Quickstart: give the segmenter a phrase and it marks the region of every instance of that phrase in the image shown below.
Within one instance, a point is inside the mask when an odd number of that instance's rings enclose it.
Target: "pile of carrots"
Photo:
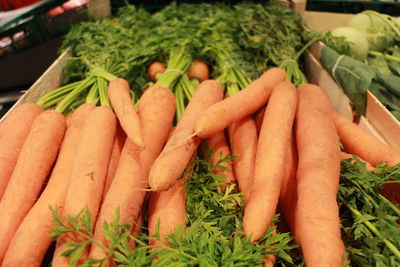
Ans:
[[[136,108],[131,99],[129,85],[124,79],[116,78],[109,83],[107,91],[111,106],[84,103],[67,117],[55,110],[44,110],[39,104],[27,103],[16,106],[0,124],[0,266],[40,266],[48,248],[54,240],[50,235],[54,224],[51,207],[57,210],[61,217],[76,216],[86,207],[92,215],[94,235],[96,242],[82,252],[77,264],[88,258],[103,259],[110,245],[103,232],[104,223],[113,221],[117,209],[120,223],[128,223],[133,231],[138,233],[147,212],[149,235],[154,235],[156,227],[163,238],[177,227],[185,227],[185,194],[182,177],[203,138],[212,149],[215,161],[226,155],[236,155],[235,159],[216,172],[224,174],[226,185],[236,183],[245,203],[244,224],[245,235],[253,241],[259,240],[271,224],[273,217],[279,208],[301,248],[307,266],[342,266],[345,259],[345,249],[341,239],[339,210],[336,198],[338,190],[341,159],[349,156],[340,152],[340,141],[347,153],[354,154],[372,166],[382,161],[390,165],[400,164],[400,152],[382,143],[377,139],[334,111],[324,91],[316,85],[308,84],[296,88],[286,77],[286,72],[278,68],[270,68],[245,88],[233,95],[224,95],[223,87],[216,81],[208,79],[208,73],[196,77],[201,80],[175,127],[173,121],[176,109],[175,96],[167,87],[151,86],[141,95]],[[69,266],[67,257],[62,255],[68,248],[65,243],[80,242],[80,234],[66,233],[57,240],[52,266]],[[399,192],[398,186],[390,184],[384,191],[388,194]],[[272,258],[266,265],[274,263]]]

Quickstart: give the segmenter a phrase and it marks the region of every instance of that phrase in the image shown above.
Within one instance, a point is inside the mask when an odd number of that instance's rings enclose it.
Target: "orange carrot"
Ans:
[[[76,216],[86,207],[94,219],[96,218],[104,188],[105,178],[111,154],[114,137],[116,129],[116,119],[114,114],[110,108],[101,106],[91,111],[87,117],[79,143],[66,196],[63,212],[63,216]],[[79,235],[70,233],[61,235],[57,241],[56,250],[54,254],[52,266],[68,266],[68,259],[60,254],[69,249],[63,245],[69,242],[79,242]],[[82,261],[86,255],[82,255]]]
[[[257,129],[258,134],[260,132],[263,120],[266,107],[267,106],[262,107],[255,115],[255,117],[254,119]]]
[[[48,184],[38,200],[23,220],[17,231],[11,241],[3,261],[2,266],[28,266],[32,267],[41,265],[44,256],[53,239],[50,235],[53,218],[49,207],[55,208],[63,206],[77,147],[81,135],[84,122],[87,116],[95,107],[93,104],[83,104],[73,113],[66,131],[55,166],[49,180]]]
[[[257,152],[254,167],[254,178],[247,205],[245,207],[243,222],[244,230],[247,236],[251,236],[253,241],[259,240],[264,234],[271,223],[277,207],[280,191],[285,172],[285,164],[287,156],[287,145],[290,140],[297,102],[297,94],[296,87],[288,81],[284,81],[279,84],[273,89],[272,94],[265,112],[264,118],[257,146]]]
[[[185,211],[186,211],[186,194],[184,187],[185,182],[193,176],[193,166],[195,162],[196,153],[194,153],[181,178],[175,182],[175,184],[166,191],[152,192],[151,191],[148,204],[148,221],[149,237],[156,237],[156,229],[158,228],[159,239],[150,239],[149,242],[150,245],[158,247],[164,244],[168,245],[168,243],[165,239],[168,235],[173,233],[178,227],[182,227],[182,231],[186,229]]]
[[[154,62],[150,64],[147,70],[147,74],[149,78],[152,82],[155,82],[157,79],[157,75],[164,72],[166,69],[164,64],[160,62],[156,61],[154,61]]]
[[[283,216],[289,227],[292,234],[296,237],[295,232],[295,214],[297,202],[297,182],[296,178],[298,161],[298,157],[294,134],[292,134],[291,140],[288,149],[286,161],[285,166],[285,173],[280,192],[279,202],[279,206],[281,210]]]
[[[354,155],[352,154],[347,153],[342,151],[341,154],[341,160],[350,159],[352,159]],[[373,171],[375,168],[368,162],[360,158],[359,157],[360,161],[361,161],[365,163],[367,171]],[[352,162],[354,162],[353,160]]]
[[[209,68],[207,64],[203,61],[194,61],[191,66],[188,70],[187,74],[190,79],[196,79],[202,82],[208,79],[209,77]]]
[[[333,109],[326,94],[319,86],[308,84],[298,88],[299,99],[296,117],[296,139],[299,157],[297,176],[297,187],[298,199],[295,218],[296,222],[296,234],[301,246],[306,265],[310,267],[341,266],[344,255],[344,247],[341,237],[340,228],[339,209],[336,200],[339,185],[340,169],[340,152],[337,135],[332,117]]]
[[[224,131],[221,131],[207,139],[207,145],[213,149],[212,158],[212,164],[215,165],[222,159],[226,158],[227,156],[231,156],[231,152],[226,139]],[[233,172],[232,162],[228,161],[218,163],[223,168],[218,168],[214,170],[214,174],[220,174],[224,176],[224,185],[228,185],[235,182],[235,178]],[[222,189],[224,190],[226,186],[223,186]]]
[[[116,130],[116,134],[114,140],[112,152],[109,165],[108,167],[104,189],[103,198],[104,198],[110,187],[113,179],[115,175],[122,150],[126,140],[126,135],[118,122]]]
[[[227,98],[213,105],[204,111],[196,122],[195,129],[195,133],[202,138],[207,138],[219,131],[222,130],[234,122],[244,117],[252,114],[260,108],[266,103],[272,92],[272,88],[280,82],[285,80],[286,76],[286,72],[278,68],[271,68],[267,71],[256,80],[251,83],[244,89]]]
[[[264,256],[263,267],[273,267],[275,265],[276,259],[276,254],[267,254]],[[272,234],[272,236],[276,236],[276,231],[273,231]],[[267,249],[268,252],[273,252],[273,250],[271,249]]]
[[[10,241],[20,224],[35,202],[40,192],[44,182],[52,167],[55,160],[63,138],[66,126],[65,119],[63,115],[55,111],[48,110],[41,113],[35,120],[23,146],[13,173],[6,190],[0,203],[0,262],[2,261]]]
[[[142,210],[140,210],[138,215],[134,223],[132,231],[132,235],[136,238],[138,238],[141,230],[142,230],[143,223],[144,217],[144,211]],[[136,245],[136,243],[133,239],[132,243],[132,247],[133,249]]]
[[[184,231],[186,227],[185,216],[185,208],[186,194],[183,186],[186,179],[183,178],[176,181],[174,185],[165,191],[153,192],[150,195],[148,211],[149,220],[148,225],[150,237],[155,236],[157,227],[160,240],[152,239],[149,240],[149,244],[153,246],[162,246],[162,244],[169,244],[164,240],[167,235],[172,234],[175,229],[180,226]]]
[[[213,80],[208,80],[201,83],[190,100],[185,110],[181,119],[178,123],[173,134],[161,153],[152,166],[149,175],[149,183],[151,188],[156,191],[168,189],[182,174],[194,152],[200,143],[198,138],[193,138],[183,144],[184,140],[194,132],[194,126],[199,116],[200,112],[223,98],[223,89],[219,83]]]
[[[43,112],[43,108],[36,104],[32,103],[26,103],[16,107],[14,110],[13,109],[0,125],[0,200],[2,197],[15,167],[20,152],[33,122],[38,115]]]
[[[382,162],[386,163],[391,166],[393,166],[400,163],[400,150],[395,149],[383,143],[378,139],[363,129],[338,113],[334,113],[334,119],[337,131],[341,141],[346,151],[357,156],[363,160],[370,163],[372,166],[376,166],[377,163]],[[382,194],[391,201],[395,203],[400,203],[400,183],[389,183],[384,185],[381,191]]]
[[[94,238],[103,245],[108,247],[108,243],[103,233],[103,223],[113,221],[116,209],[119,208],[120,216],[120,222],[125,223],[134,224],[142,206],[146,193],[143,189],[148,188],[148,177],[151,164],[160,153],[169,133],[175,112],[175,97],[171,91],[165,87],[155,86],[147,89],[139,100],[138,113],[143,126],[145,149],[139,154],[132,153],[132,143],[127,139],[123,149],[115,176],[108,192],[105,198],[98,217],[94,233]],[[106,252],[98,246],[93,245],[90,252],[90,257],[98,259],[104,258]]]
[[[247,203],[250,195],[250,190],[253,179],[253,173],[254,165],[256,154],[257,147],[258,137],[256,126],[254,121],[251,116],[247,116],[234,123],[228,127],[228,132],[232,154],[237,157],[233,160],[233,165],[234,173],[238,183],[239,191],[243,193],[244,198],[244,202]]]
[[[334,120],[338,134],[343,145],[345,149],[348,153],[354,154],[375,166],[379,162],[383,162],[387,163],[392,166],[400,163],[400,150],[397,150],[383,143],[378,139],[371,134],[364,130],[341,115],[335,112],[334,115]]]
[[[138,146],[138,150],[142,150],[144,146],[141,127],[138,115],[136,111],[130,95],[130,89],[129,85],[127,81],[121,78],[114,78],[109,84],[107,92],[112,106],[121,125],[125,132],[127,136],[134,144]]]

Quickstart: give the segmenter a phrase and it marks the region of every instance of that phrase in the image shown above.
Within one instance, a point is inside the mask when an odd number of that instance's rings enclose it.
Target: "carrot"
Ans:
[[[265,105],[264,107],[263,107],[258,111],[257,112],[255,115],[254,119],[256,126],[258,134],[260,132],[263,120],[266,107]]]
[[[276,259],[276,254],[267,254],[264,256],[263,267],[273,267],[275,265]],[[272,236],[276,236],[276,230],[272,232]],[[273,250],[271,249],[267,249],[268,252],[273,252]]]
[[[295,231],[295,214],[297,202],[297,181],[296,177],[298,161],[298,157],[294,134],[292,134],[291,140],[288,148],[287,157],[285,167],[285,174],[282,183],[279,200],[279,206],[281,210],[283,216],[289,227],[292,233],[296,238]]]
[[[202,82],[208,79],[209,77],[209,68],[207,64],[203,61],[194,61],[191,66],[188,70],[187,74],[190,79],[196,79]]]
[[[168,189],[182,174],[190,159],[200,142],[198,138],[192,138],[187,142],[182,143],[185,139],[193,133],[195,124],[199,116],[200,112],[223,98],[223,89],[219,83],[213,80],[208,80],[201,83],[190,100],[185,110],[181,119],[178,123],[174,132],[170,139],[165,146],[163,150],[150,169],[149,182],[151,189],[156,191]]]
[[[63,115],[55,111],[48,110],[41,113],[35,120],[28,135],[20,153],[18,160],[6,190],[0,203],[0,262],[2,261],[10,241],[20,224],[35,202],[40,192],[44,182],[52,167],[55,160],[63,138],[66,126],[65,119]]]
[[[182,175],[181,179],[177,180],[174,185],[167,190],[166,191],[152,192],[150,194],[148,205],[148,221],[149,237],[156,237],[157,228],[159,237],[148,240],[151,246],[161,247],[164,244],[168,245],[169,244],[165,239],[168,235],[173,233],[178,227],[182,227],[182,231],[186,229],[186,222],[185,218],[186,206],[186,194],[184,187],[185,182],[193,176],[193,166],[195,162],[196,152],[195,152],[187,166],[185,171]]]
[[[142,210],[140,210],[135,222],[133,226],[132,233],[132,235],[136,238],[138,238],[141,230],[142,230],[143,223],[144,217],[144,211]],[[132,250],[136,245],[136,243],[133,239],[132,244]]]
[[[341,151],[341,160],[350,159],[352,159],[354,155],[352,154],[351,154]],[[375,168],[368,162],[360,158],[359,157],[360,161],[361,161],[365,163],[367,171],[373,171]],[[355,162],[353,161],[352,161],[353,163]]]
[[[23,220],[17,231],[11,241],[3,261],[2,267],[11,266],[41,266],[42,261],[45,254],[53,239],[50,235],[53,218],[49,207],[58,208],[63,206],[73,164],[79,140],[84,122],[87,116],[95,107],[93,104],[83,104],[72,115],[61,146],[59,154],[48,184],[38,200]]]
[[[0,200],[3,195],[11,176],[17,162],[18,157],[33,122],[38,115],[43,112],[43,108],[36,104],[32,103],[25,103],[13,109],[0,125]]]
[[[185,208],[186,194],[183,186],[185,179],[176,180],[175,184],[166,191],[152,192],[149,199],[148,216],[149,216],[148,220],[149,236],[153,238],[156,234],[156,229],[158,229],[160,240],[154,239],[149,239],[149,244],[152,246],[161,246],[169,243],[164,240],[167,235],[172,234],[177,227],[181,227],[184,231],[186,227],[185,216]]]
[[[400,150],[397,150],[383,143],[378,139],[352,122],[341,115],[335,112],[334,115],[334,120],[338,134],[342,143],[344,147],[347,152],[356,155],[375,166],[379,162],[383,162],[393,166],[400,163]]]
[[[276,259],[276,255],[274,254],[267,254],[264,258],[263,266],[266,267],[273,267],[275,265]]]
[[[233,167],[235,176],[237,180],[238,184],[239,191],[243,193],[244,198],[244,202],[247,203],[250,195],[250,190],[253,179],[253,173],[254,165],[256,154],[257,147],[258,137],[256,126],[254,121],[251,116],[246,116],[228,127],[228,132],[232,154],[237,157],[233,160]]]
[[[296,139],[299,157],[297,176],[297,189],[298,199],[295,218],[296,222],[295,226],[297,238],[301,245],[306,265],[311,267],[316,266],[322,267],[327,266],[341,266],[344,255],[344,246],[341,239],[339,210],[336,198],[338,190],[340,173],[340,152],[337,135],[332,117],[333,109],[326,94],[319,86],[308,84],[298,88],[299,99],[296,117]]]
[[[395,149],[383,143],[375,137],[338,113],[334,113],[334,119],[337,131],[341,141],[346,151],[357,156],[363,160],[370,163],[372,166],[376,166],[380,162],[386,163],[391,166],[393,166],[400,163],[400,150]],[[400,183],[387,183],[382,188],[381,193],[391,201],[395,203],[400,203],[400,196],[398,193],[400,190]]]
[[[213,165],[219,164],[222,168],[216,168],[214,171],[215,174],[220,174],[224,176],[223,182],[224,182],[223,190],[225,189],[225,185],[228,185],[235,182],[235,176],[234,178],[232,163],[228,161],[220,162],[220,160],[232,155],[231,154],[230,149],[226,140],[224,131],[221,131],[207,139],[207,145],[212,148],[212,161]]]
[[[147,74],[149,78],[152,82],[156,82],[157,78],[157,75],[161,73],[165,72],[166,69],[164,64],[160,62],[156,61],[154,61],[154,62],[150,64],[147,70]]]
[[[119,121],[127,136],[134,144],[138,146],[138,150],[143,150],[144,145],[143,140],[141,127],[138,115],[134,107],[132,100],[130,96],[130,89],[129,85],[127,81],[121,78],[115,78],[110,82],[107,90],[110,101],[113,108]]]
[[[260,108],[266,103],[272,92],[272,88],[280,82],[285,80],[286,76],[286,72],[278,68],[270,68],[256,80],[249,84],[246,88],[223,100],[213,105],[204,111],[196,122],[195,129],[195,134],[202,138],[207,138],[219,131],[222,130],[234,122],[244,117],[252,114]]]
[[[110,187],[113,179],[115,175],[122,150],[126,140],[126,135],[118,122],[116,129],[116,134],[114,140],[112,152],[107,172],[104,188],[103,198],[104,198]]]
[[[257,152],[254,167],[254,178],[249,198],[244,211],[243,225],[246,235],[251,237],[253,241],[259,240],[264,234],[271,223],[277,207],[280,191],[285,172],[285,166],[287,150],[287,145],[290,141],[292,127],[296,109],[297,99],[297,92],[295,86],[288,81],[284,81],[279,84],[273,89],[272,94],[265,112],[264,118],[257,146]]]
[[[115,176],[101,208],[94,231],[94,238],[104,246],[108,246],[107,240],[103,234],[103,223],[113,221],[116,209],[119,208],[120,216],[120,222],[125,223],[134,224],[142,206],[146,193],[143,189],[148,188],[148,177],[151,164],[160,153],[169,133],[174,115],[175,109],[175,97],[169,89],[159,86],[155,86],[147,89],[139,100],[138,113],[143,126],[145,149],[139,154],[132,154],[132,143],[127,139],[123,149]],[[90,253],[90,257],[100,259],[106,255],[103,249],[98,246],[92,246]]]
[[[79,143],[66,196],[63,212],[63,216],[76,216],[86,207],[91,214],[92,218],[96,218],[98,211],[104,188],[105,178],[111,154],[114,137],[116,129],[116,119],[114,114],[110,108],[101,106],[91,111],[87,117]],[[68,266],[67,258],[60,255],[65,251],[69,249],[63,245],[66,243],[73,242],[79,242],[79,235],[70,233],[61,235],[57,242],[56,250],[53,259],[52,266]],[[80,259],[84,259],[84,254]]]

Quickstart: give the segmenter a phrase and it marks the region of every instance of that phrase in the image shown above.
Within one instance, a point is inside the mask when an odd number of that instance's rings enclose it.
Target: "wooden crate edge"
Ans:
[[[57,88],[60,84],[62,71],[67,62],[71,56],[70,52],[66,51],[59,56],[36,81],[22,96],[8,111],[0,120],[1,123],[10,113],[13,109],[22,104],[28,102],[35,102],[43,95]]]

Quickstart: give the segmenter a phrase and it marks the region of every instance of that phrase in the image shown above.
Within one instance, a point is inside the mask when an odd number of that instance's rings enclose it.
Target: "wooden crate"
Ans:
[[[345,95],[342,89],[334,80],[329,73],[325,71],[319,61],[321,50],[324,44],[320,42],[313,45],[306,56],[307,77],[312,82],[320,85],[329,95],[333,105],[336,110],[350,119],[354,120],[349,98]],[[388,144],[400,150],[400,123],[380,102],[370,91],[367,91],[367,97],[366,116],[362,117],[360,123],[363,127],[375,129],[378,136]],[[306,4],[305,0],[292,0],[291,7],[304,18],[307,27],[313,30],[324,31],[341,26],[346,25],[348,21],[353,15],[349,14],[344,14],[323,12],[305,11]]]
[[[290,5],[292,9],[302,16],[303,20],[308,28],[319,31],[328,31],[336,27],[342,26],[346,24],[350,19],[352,15],[350,14],[328,12],[306,11],[306,0],[290,0]]]

